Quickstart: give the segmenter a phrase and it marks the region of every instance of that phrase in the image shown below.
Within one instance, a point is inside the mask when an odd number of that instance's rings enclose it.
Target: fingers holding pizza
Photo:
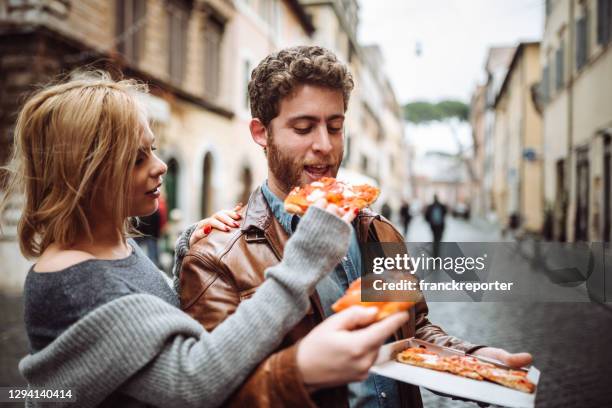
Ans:
[[[332,305],[332,310],[335,312],[339,312],[353,306],[357,305],[369,307],[374,307],[377,309],[376,320],[381,320],[395,313],[403,311],[407,311],[416,303],[409,301],[396,302],[394,301],[388,301],[366,302],[362,301],[361,282],[361,277],[351,284],[343,296]]]
[[[357,215],[359,211],[359,208],[344,207],[340,207],[333,203],[329,203],[325,198],[321,198],[312,204],[312,206],[320,208],[335,215],[350,224]]]
[[[355,306],[334,315],[325,320],[312,330],[299,344],[296,358],[298,366],[305,384],[310,391],[363,380],[368,376],[369,370],[376,360],[379,349],[388,338],[409,319],[407,314],[397,314],[379,322],[375,322],[378,310],[370,307]]]

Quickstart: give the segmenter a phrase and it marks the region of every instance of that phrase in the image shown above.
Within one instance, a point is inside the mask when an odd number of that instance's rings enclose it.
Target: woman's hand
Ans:
[[[317,200],[313,205],[333,214],[337,216],[346,222],[350,224],[359,212],[359,208],[343,207],[343,208],[336,206],[338,205],[328,203],[325,198],[320,198],[322,199]]]
[[[213,228],[221,231],[228,232],[233,228],[238,228],[240,223],[236,222],[242,218],[238,212],[242,207],[242,203],[238,203],[233,210],[221,210],[217,212],[210,217],[208,217],[200,221],[189,239],[189,245],[190,247],[198,241],[210,234]]]
[[[331,387],[355,381],[361,381],[367,378],[369,370],[377,358],[379,349],[384,342],[407,321],[409,316],[407,312],[396,313],[378,322],[374,322],[378,309],[371,307],[354,306],[328,318],[312,330],[299,344],[297,354],[297,364],[307,388],[310,392],[320,388]]]

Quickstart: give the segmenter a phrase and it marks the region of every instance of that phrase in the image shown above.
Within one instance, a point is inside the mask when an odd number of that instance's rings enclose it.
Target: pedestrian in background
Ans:
[[[392,209],[388,203],[386,202],[382,205],[381,210],[381,215],[388,220],[391,221],[392,215]]]
[[[439,249],[445,227],[445,217],[448,209],[439,200],[437,194],[436,194],[432,203],[426,207],[425,214],[425,220],[429,223],[433,236],[433,251],[434,257],[439,256]]]
[[[400,216],[403,229],[404,233],[404,237],[407,237],[408,229],[412,217],[410,209],[410,205],[408,201],[404,200],[400,208]]]

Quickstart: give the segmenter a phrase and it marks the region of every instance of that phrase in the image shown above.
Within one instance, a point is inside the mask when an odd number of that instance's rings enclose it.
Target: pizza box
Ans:
[[[529,394],[487,381],[480,381],[463,377],[448,373],[401,363],[395,360],[395,356],[400,352],[409,347],[424,347],[443,356],[465,355],[463,352],[445,347],[435,345],[418,339],[411,338],[387,344],[381,347],[377,360],[371,368],[370,372],[386,377],[426,388],[436,392],[465,399],[508,407],[525,408],[531,408],[535,406],[536,395],[540,372],[532,365],[528,370],[527,378],[537,386],[533,394]],[[507,368],[503,363],[490,359],[473,356],[485,362],[492,363]]]

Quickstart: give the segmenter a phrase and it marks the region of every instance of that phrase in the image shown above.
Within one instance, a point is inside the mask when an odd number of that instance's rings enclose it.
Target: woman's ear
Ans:
[[[256,143],[265,149],[267,148],[268,140],[268,132],[266,126],[262,123],[260,119],[254,118],[249,122],[249,127],[252,138]]]

